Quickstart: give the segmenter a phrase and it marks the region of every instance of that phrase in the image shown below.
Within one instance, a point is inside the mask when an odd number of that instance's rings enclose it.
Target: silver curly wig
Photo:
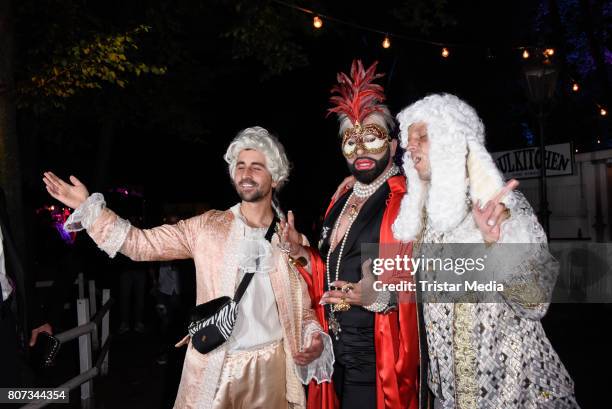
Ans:
[[[233,179],[237,163],[237,159],[241,151],[250,149],[259,151],[266,157],[266,168],[270,172],[273,181],[277,183],[276,190],[280,189],[288,179],[290,171],[290,163],[288,159],[283,146],[277,138],[262,127],[256,126],[241,130],[230,144],[224,156],[225,161],[228,163],[230,175]]]

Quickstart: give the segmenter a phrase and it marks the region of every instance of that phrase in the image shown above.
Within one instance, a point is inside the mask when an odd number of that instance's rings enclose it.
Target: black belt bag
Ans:
[[[190,323],[188,327],[188,331],[194,348],[198,351],[203,354],[210,352],[220,346],[229,339],[235,324],[238,312],[238,305],[253,277],[254,273],[245,273],[234,295],[233,299],[228,296],[224,296],[214,299],[202,304],[195,306],[190,313]],[[265,236],[266,240],[270,241],[274,232],[278,220],[275,216]]]

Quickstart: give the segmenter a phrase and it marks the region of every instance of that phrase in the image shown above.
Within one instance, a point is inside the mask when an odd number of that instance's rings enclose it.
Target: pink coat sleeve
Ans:
[[[128,225],[126,221],[120,218],[108,208],[104,208],[94,222],[88,229],[88,233],[98,246],[106,251],[106,248],[115,246],[120,252],[135,261],[160,261],[192,258],[196,240],[205,223],[206,213],[189,219],[183,220],[173,225],[164,225],[149,229],[141,229]]]

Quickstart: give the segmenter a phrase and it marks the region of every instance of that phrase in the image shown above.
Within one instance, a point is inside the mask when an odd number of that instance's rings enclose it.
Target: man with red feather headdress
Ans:
[[[319,319],[333,339],[335,358],[333,384],[311,382],[308,399],[308,409],[416,409],[418,405],[418,378],[419,358],[416,303],[408,294],[372,291],[375,279],[391,281],[399,278],[395,270],[375,278],[371,271],[371,262],[365,259],[411,255],[413,245],[398,242],[394,239],[391,227],[400,209],[400,203],[406,191],[406,181],[393,161],[398,142],[393,135],[395,123],[388,109],[383,103],[385,99],[383,87],[373,82],[384,75],[376,72],[376,62],[366,70],[360,60],[354,60],[350,74],[338,73],[338,85],[333,87],[329,114],[334,113],[339,116],[342,153],[353,177],[336,195],[326,211],[318,249],[298,246],[298,234],[287,240],[294,244],[291,253],[309,287],[310,296]],[[361,250],[373,245],[376,249],[368,255]],[[288,220],[292,226],[292,214]]]

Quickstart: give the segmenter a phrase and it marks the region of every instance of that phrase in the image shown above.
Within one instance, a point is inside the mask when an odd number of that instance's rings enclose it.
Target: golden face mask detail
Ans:
[[[384,152],[389,147],[390,137],[384,128],[377,124],[370,124],[362,126],[358,123],[353,127],[345,130],[342,143],[342,151],[344,156],[349,159],[355,156],[358,149],[361,149],[364,153],[377,154]]]

